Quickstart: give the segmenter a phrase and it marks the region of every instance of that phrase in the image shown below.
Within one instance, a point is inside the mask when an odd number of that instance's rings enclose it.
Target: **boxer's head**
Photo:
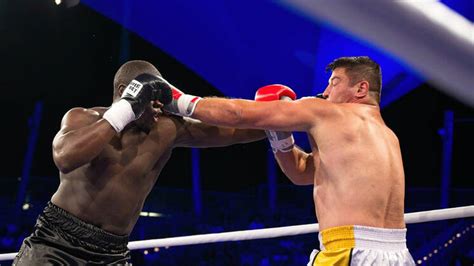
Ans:
[[[378,105],[380,101],[382,79],[380,66],[374,61],[368,57],[364,56],[358,57],[342,57],[335,60],[325,68],[332,71],[328,86],[320,97],[327,99],[333,102],[351,102],[368,97],[373,99]]]
[[[114,80],[114,94],[113,99],[114,101],[118,100],[121,96],[124,90],[127,86],[133,79],[141,74],[149,74],[159,76],[161,77],[161,73],[157,70],[155,66],[150,63],[146,61],[140,60],[133,60],[125,63],[119,68],[115,75]],[[153,126],[153,122],[157,121],[163,105],[157,101],[155,101],[148,106],[145,110],[141,117],[137,120],[135,122],[139,127],[148,130]]]

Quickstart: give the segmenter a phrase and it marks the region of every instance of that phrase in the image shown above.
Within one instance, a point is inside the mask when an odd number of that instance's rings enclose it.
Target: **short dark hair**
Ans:
[[[114,95],[117,95],[120,85],[127,85],[137,76],[141,74],[148,73],[148,74],[157,75],[161,77],[161,73],[157,70],[155,66],[148,62],[143,60],[132,60],[123,64],[117,71],[114,78]]]
[[[344,68],[351,81],[352,85],[363,80],[367,80],[369,83],[369,92],[371,92],[379,103],[382,87],[382,75],[380,65],[367,56],[356,56],[354,57],[341,57],[336,59],[332,62],[326,67],[326,71],[333,71],[337,68]]]

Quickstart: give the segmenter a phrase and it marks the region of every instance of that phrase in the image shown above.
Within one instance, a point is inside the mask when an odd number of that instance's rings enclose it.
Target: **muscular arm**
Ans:
[[[283,101],[258,102],[234,99],[204,98],[198,103],[192,117],[200,119],[208,123],[213,124],[245,128],[255,128],[284,131],[307,131],[313,126],[317,124],[320,119],[327,117],[331,109],[324,100],[312,98],[304,98],[293,102]],[[314,156],[312,153],[308,154],[296,147],[289,152],[277,152],[275,156],[282,170],[294,184],[301,185],[309,185],[314,183],[315,168],[314,161]]]
[[[217,127],[206,124],[194,119],[186,118],[175,118],[180,120],[178,121],[180,127],[176,143],[176,146],[185,147],[220,147],[240,143],[246,143],[260,140],[266,137],[264,131],[260,130],[244,129],[240,129],[225,127]]]
[[[314,158],[313,153],[307,153],[295,146],[290,152],[278,152],[274,155],[280,167],[285,174],[294,184],[299,185],[310,185],[314,183],[315,167],[314,162]]]
[[[313,98],[304,98],[300,100],[290,102],[286,101],[279,101],[259,102],[237,99],[205,98],[198,102],[192,117],[213,125],[226,126],[240,128],[244,128],[263,129],[281,131],[307,131],[317,123],[317,121],[326,115],[328,108],[324,107],[329,104],[324,100]]]
[[[98,112],[89,109],[79,108],[74,108],[67,112],[63,118],[60,131],[56,135],[53,141],[53,158],[56,165],[62,173],[67,173],[89,162],[97,156],[116,133],[116,132],[108,122],[100,117]]]

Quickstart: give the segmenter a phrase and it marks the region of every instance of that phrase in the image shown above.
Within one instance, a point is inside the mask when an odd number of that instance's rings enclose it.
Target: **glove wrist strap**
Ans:
[[[291,135],[284,139],[269,139],[270,144],[274,153],[279,152],[277,151],[284,152],[289,152],[293,149],[294,145],[295,142],[292,134],[289,134]]]
[[[177,103],[177,107],[180,115],[188,117],[192,115],[196,107],[196,105],[202,98],[197,96],[185,94],[182,95],[182,96],[178,98]]]
[[[126,125],[131,122],[135,120],[135,115],[132,108],[130,103],[126,100],[122,99],[113,104],[104,114],[102,118],[108,121],[117,133],[121,132]]]

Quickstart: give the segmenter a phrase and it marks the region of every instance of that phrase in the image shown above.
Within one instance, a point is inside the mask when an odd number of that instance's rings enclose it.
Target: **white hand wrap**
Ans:
[[[129,123],[135,120],[135,115],[129,102],[123,99],[122,99],[114,103],[113,103],[111,107],[104,113],[103,118],[108,121],[111,125],[118,133],[122,131],[125,126]]]
[[[277,151],[284,152],[288,152],[292,150],[294,146],[294,140],[293,135],[289,132],[280,132],[269,130],[266,133],[272,148],[272,149],[275,154]]]

